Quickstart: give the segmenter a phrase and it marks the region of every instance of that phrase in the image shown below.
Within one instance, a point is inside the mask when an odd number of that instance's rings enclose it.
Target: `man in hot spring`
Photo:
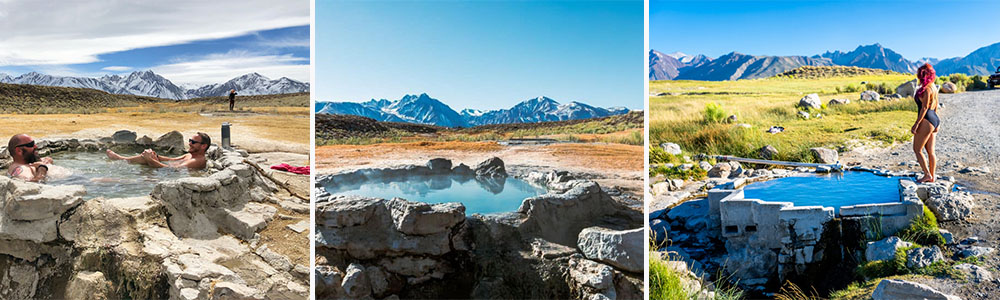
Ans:
[[[200,132],[188,139],[188,145],[189,149],[187,154],[177,157],[168,157],[160,156],[150,149],[144,150],[141,154],[129,157],[124,157],[109,149],[105,152],[111,160],[124,160],[130,163],[137,164],[142,164],[153,167],[159,168],[163,167],[178,168],[187,168],[190,170],[200,170],[206,168],[206,159],[205,155],[207,150],[211,144],[211,139],[207,134]]]
[[[63,178],[71,175],[71,171],[66,168],[54,165],[52,157],[46,157],[40,158],[37,152],[37,147],[32,137],[24,134],[18,134],[11,137],[8,143],[7,150],[13,160],[12,164],[8,167],[8,175],[14,178],[19,178],[27,181],[36,182],[40,182],[52,178]]]

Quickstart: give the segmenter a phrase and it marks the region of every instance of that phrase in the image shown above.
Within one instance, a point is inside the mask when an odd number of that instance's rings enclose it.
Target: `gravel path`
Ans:
[[[1000,89],[941,95],[941,103],[945,106],[939,110],[941,125],[936,144],[936,151],[938,155],[938,175],[943,176],[954,176],[959,184],[978,191],[975,197],[977,205],[972,219],[953,222],[941,222],[941,227],[952,232],[957,240],[972,236],[983,238],[990,247],[1000,248],[1000,220],[995,216],[1000,216],[1000,175],[1000,114]],[[882,149],[860,149],[846,153],[842,157],[842,163],[859,162],[864,165],[882,167],[893,170],[905,170],[920,171],[912,151],[912,141]],[[965,299],[994,299],[1000,292],[1000,283],[996,280],[976,284],[959,282],[951,279],[934,278],[921,281],[941,291],[959,296]],[[986,256],[984,266],[995,272],[1000,269],[1000,257],[996,254]],[[967,167],[988,168],[990,172],[958,172]],[[994,273],[995,279],[1000,273]]]

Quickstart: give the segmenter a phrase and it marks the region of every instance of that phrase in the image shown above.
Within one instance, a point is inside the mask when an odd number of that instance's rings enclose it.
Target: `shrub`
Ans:
[[[665,261],[661,259],[654,253],[649,253],[649,283],[650,293],[649,298],[654,299],[675,300],[690,299],[692,295],[684,289],[681,278],[684,274],[678,272],[669,267]]]
[[[658,164],[673,163],[675,164],[680,163],[680,160],[675,156],[667,152],[657,145],[650,145],[649,152],[649,156],[650,164]]]
[[[706,104],[705,110],[703,111],[704,121],[707,123],[718,123],[723,121],[726,117],[726,113],[720,105],[714,102],[711,102]]]
[[[923,215],[911,221],[908,227],[904,229],[897,234],[902,240],[917,244],[930,246],[935,245],[943,247],[945,243],[944,237],[940,234],[938,224],[935,216],[926,205],[923,209]]]
[[[974,75],[970,80],[970,81],[965,88],[967,91],[976,90],[986,90],[988,87],[986,82],[984,78],[984,76],[978,75]]]

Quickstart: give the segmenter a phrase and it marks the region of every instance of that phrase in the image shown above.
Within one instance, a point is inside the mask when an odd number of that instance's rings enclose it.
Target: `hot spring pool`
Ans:
[[[482,180],[466,176],[444,175],[416,175],[402,178],[396,178],[381,180],[372,180],[358,184],[333,187],[327,186],[326,191],[334,195],[351,195],[389,199],[397,197],[409,200],[433,204],[449,202],[461,202],[466,208],[466,214],[486,214],[516,211],[524,199],[546,193],[544,189],[532,185],[520,179],[509,177],[505,179],[487,180]]]
[[[744,189],[745,199],[758,199],[770,202],[790,202],[797,206],[818,206],[833,207],[839,212],[839,207],[863,204],[900,202],[898,181],[902,177],[891,177],[877,176],[870,172],[856,171],[847,171],[841,173],[788,177],[748,184]],[[904,180],[913,180],[908,177]]]
[[[68,169],[71,173],[68,177],[51,179],[46,183],[56,185],[83,185],[87,191],[86,199],[98,197],[113,198],[149,195],[155,185],[159,182],[169,180],[192,176],[201,176],[201,172],[190,172],[185,169],[162,168],[158,169],[142,165],[135,165],[122,161],[110,161],[104,152],[88,151],[63,151],[51,155],[55,165]],[[136,155],[138,153],[119,153],[124,156]]]

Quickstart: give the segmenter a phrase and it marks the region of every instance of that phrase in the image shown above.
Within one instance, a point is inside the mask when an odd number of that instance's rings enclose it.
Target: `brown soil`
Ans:
[[[176,130],[188,136],[200,131],[208,133],[217,144],[222,122],[232,123],[232,143],[251,152],[269,152],[276,151],[302,153],[308,153],[310,140],[308,108],[296,108],[307,112],[304,114],[250,114],[246,115],[206,114],[182,112],[115,112],[91,114],[46,114],[38,115],[0,114],[0,138],[22,133],[38,138],[95,138],[111,136],[115,131],[125,129],[137,132],[138,136],[147,135],[154,139],[172,130]]]
[[[499,157],[509,166],[539,166],[563,170],[601,175],[594,180],[604,186],[618,186],[640,195],[643,182],[643,147],[617,144],[598,144],[564,143],[545,145],[502,146],[492,142],[437,142],[426,141],[407,143],[390,143],[371,145],[341,145],[321,146],[316,148],[316,173],[324,174],[353,169],[392,166],[411,164],[425,164],[429,159],[440,157],[451,159],[454,164],[463,163],[473,167],[480,162],[490,157]]]

